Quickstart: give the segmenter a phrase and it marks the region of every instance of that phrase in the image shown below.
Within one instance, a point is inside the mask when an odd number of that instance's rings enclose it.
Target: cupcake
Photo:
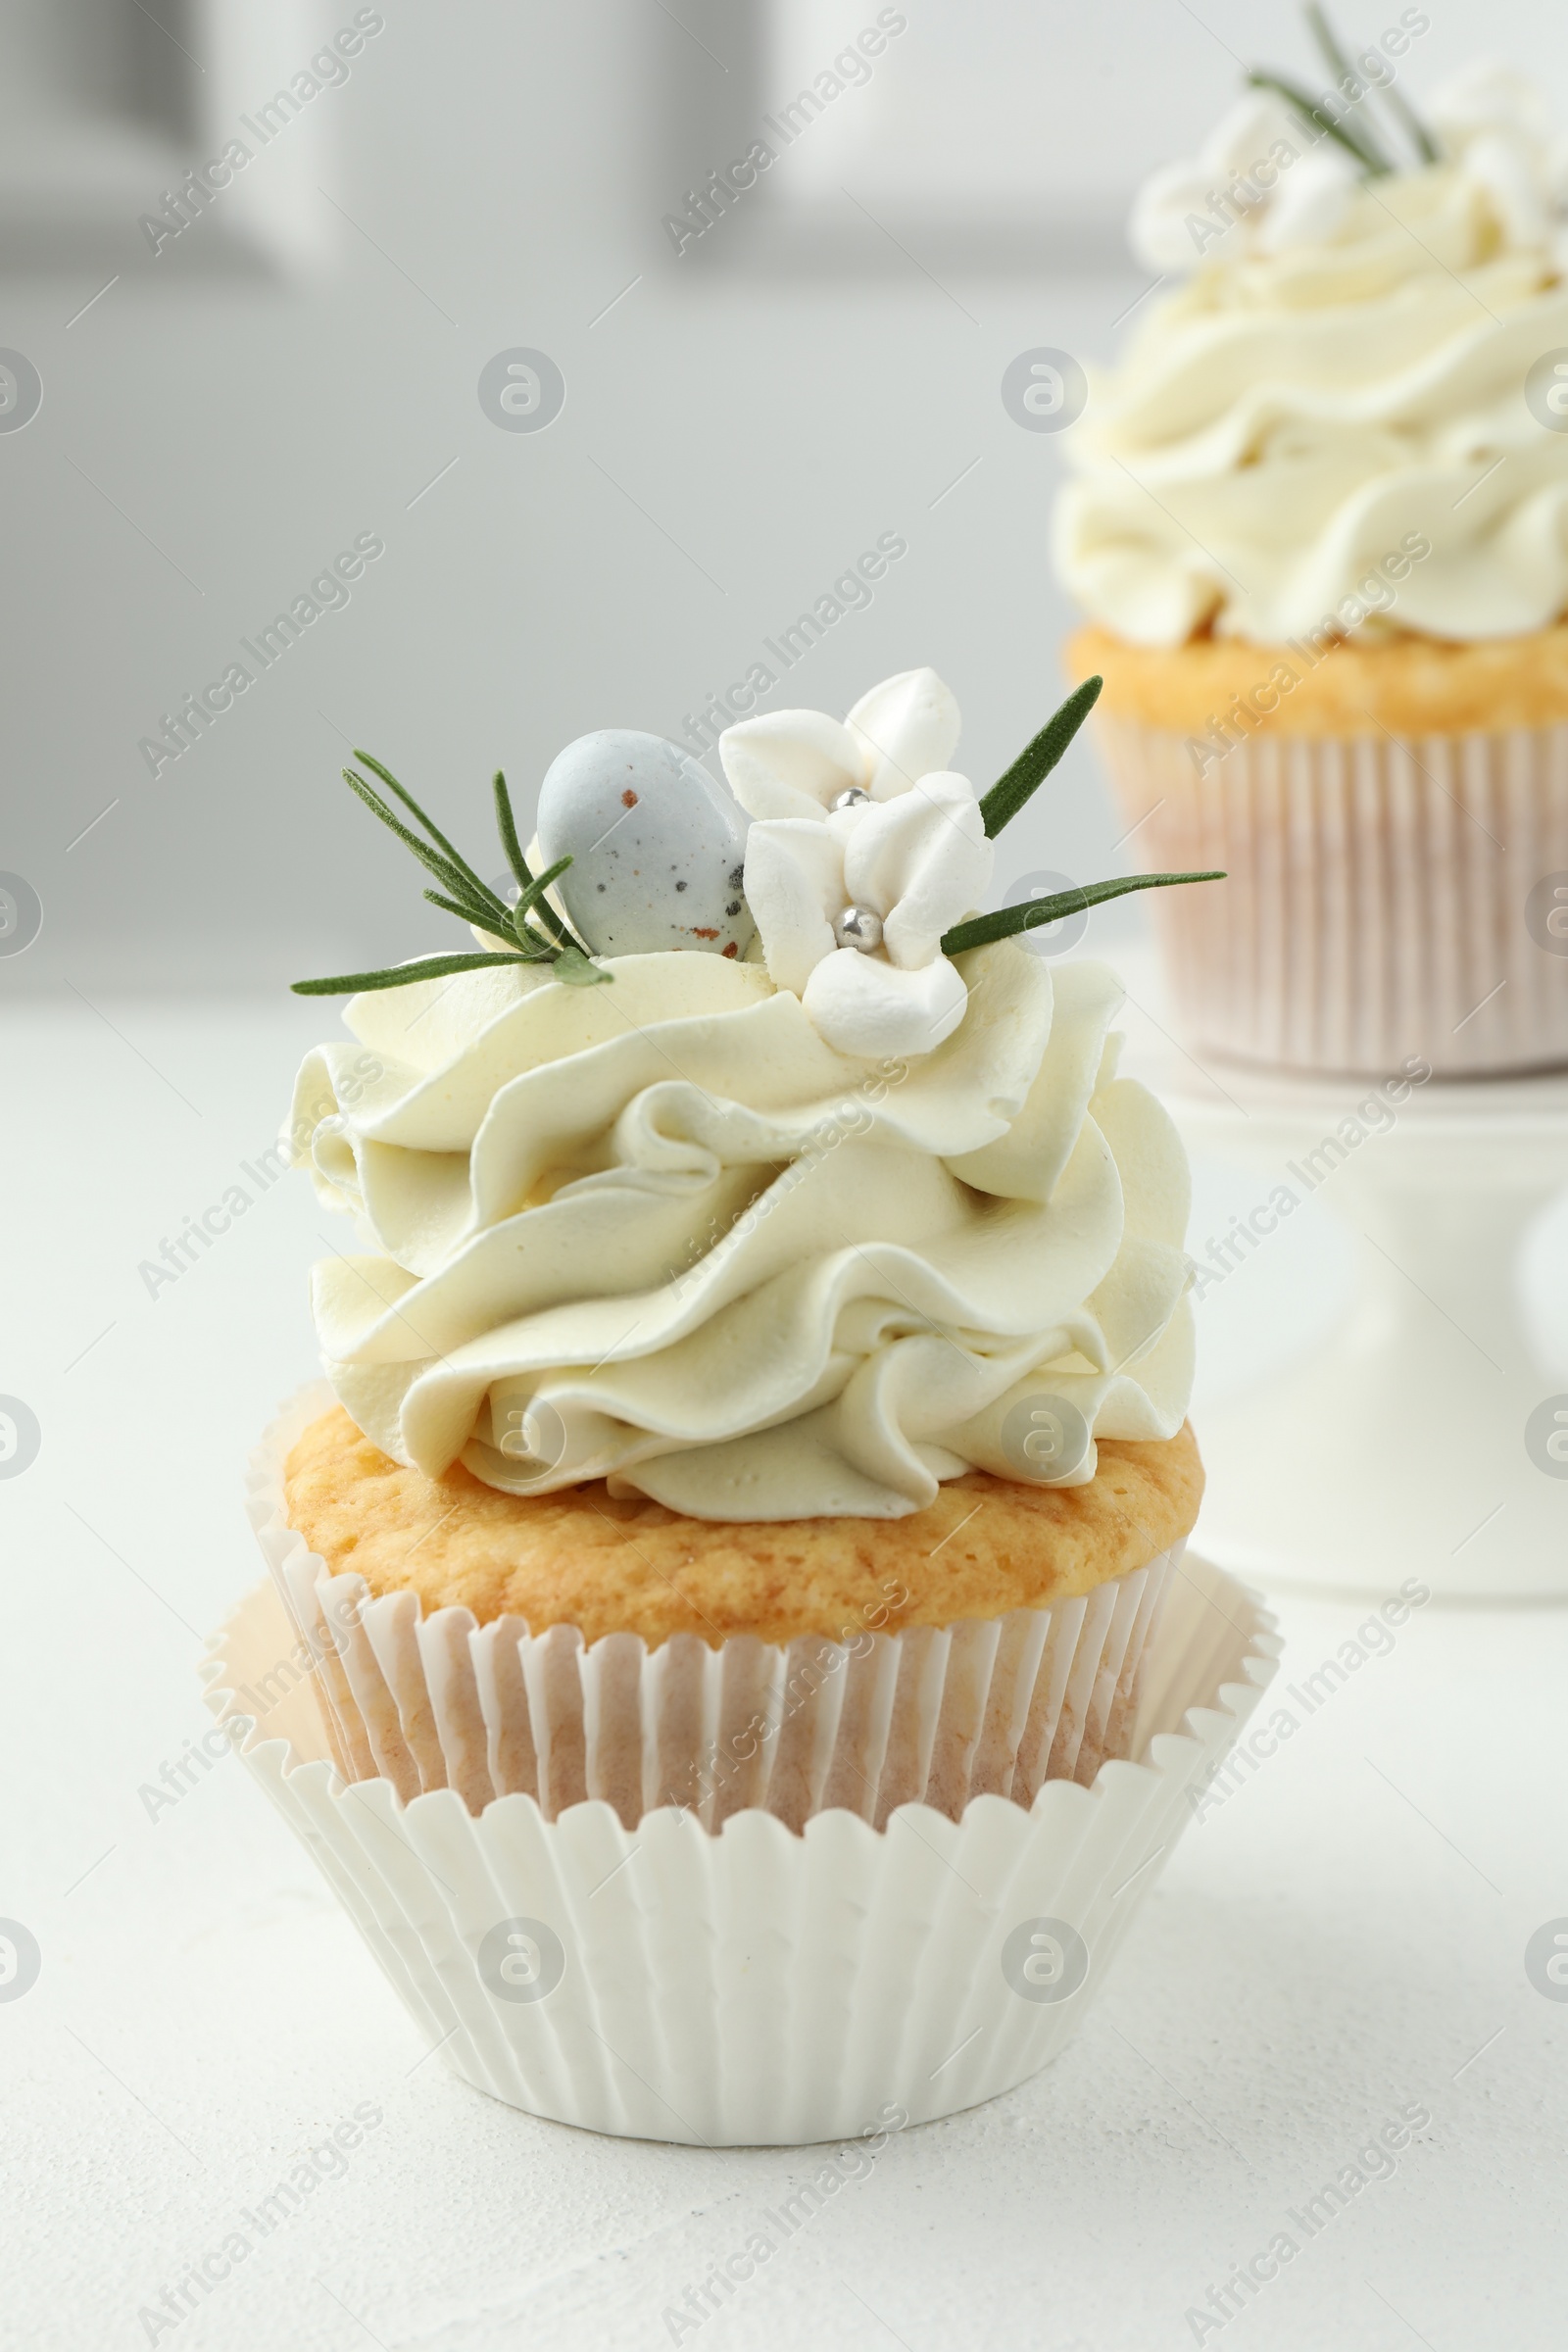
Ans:
[[[1126,1924],[1125,1882],[1168,1844],[1182,1795],[1228,1740],[1269,1671],[1261,1620],[1245,1595],[1180,1564],[1202,1486],[1186,1413],[1193,1366],[1185,1158],[1164,1111],[1116,1068],[1118,984],[1102,966],[1041,960],[1015,935],[1060,911],[1052,901],[982,916],[996,833],[1055,760],[1092,697],[1079,696],[983,800],[951,765],[959,715],[942,681],[923,670],[887,681],[841,721],[800,710],[743,722],[721,740],[726,792],[672,744],[619,730],[582,739],[546,775],[535,850],[523,856],[499,777],[497,814],[514,883],[508,905],[377,762],[366,762],[425,831],[422,841],[362,775],[353,786],[416,849],[478,942],[461,953],[304,987],[345,994],[350,1039],[307,1057],[288,1132],[324,1206],[352,1214],[364,1247],[316,1268],[313,1304],[327,1385],[289,1406],[256,1460],[251,1510],[276,1584],[225,1636],[215,1670],[220,1711],[256,1717],[248,1747],[422,2023],[444,2022],[461,2072],[538,2113],[668,2137],[792,2139],[964,2104],[1042,2063],[1090,1969]],[[773,2042],[864,2034],[861,2068],[779,2079]],[[929,2080],[915,2063],[958,2019],[981,1969],[975,2064]],[[942,1953],[885,2021],[877,1977],[894,1934]],[[623,2002],[620,2072],[585,2050],[582,2021]],[[683,2055],[668,2033],[667,2004],[710,1983]],[[781,1970],[792,1986],[790,2032],[752,2013]],[[279,1686],[280,1602],[295,1665]]]
[[[1154,910],[1182,1030],[1200,1048],[1300,1071],[1385,1074],[1413,1054],[1447,1076],[1558,1067],[1568,1060],[1568,964],[1555,932],[1568,892],[1568,309],[1556,155],[1540,100],[1503,68],[1476,68],[1432,99],[1428,127],[1375,92],[1396,73],[1393,55],[1371,50],[1324,100],[1275,82],[1238,105],[1198,160],[1156,173],[1133,214],[1134,245],[1152,270],[1186,281],[1151,304],[1117,372],[1097,386],[1054,521],[1057,569],[1091,619],[1067,650],[1072,674],[1103,674],[1098,732],[1140,860],[1224,866],[1224,893],[1174,894]]]

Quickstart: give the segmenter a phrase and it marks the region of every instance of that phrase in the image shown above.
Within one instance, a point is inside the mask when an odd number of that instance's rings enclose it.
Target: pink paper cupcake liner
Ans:
[[[1414,1056],[1443,1078],[1568,1065],[1568,956],[1541,944],[1526,907],[1544,877],[1568,871],[1568,726],[1409,738],[1382,732],[1324,739],[1261,732],[1197,771],[1185,734],[1107,716],[1096,725],[1140,865],[1147,871],[1225,870],[1226,883],[1149,894],[1181,1030],[1189,1044],[1240,1059],[1314,1074],[1387,1075]]]

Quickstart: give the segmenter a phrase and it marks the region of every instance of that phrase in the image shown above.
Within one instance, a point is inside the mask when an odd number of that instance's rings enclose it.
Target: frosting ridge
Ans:
[[[1054,544],[1059,573],[1087,611],[1131,643],[1177,644],[1204,628],[1269,645],[1307,631],[1397,628],[1467,642],[1545,628],[1568,607],[1568,435],[1546,428],[1525,398],[1531,367],[1568,342],[1561,150],[1550,147],[1540,103],[1516,79],[1488,67],[1438,92],[1430,111],[1445,147],[1440,163],[1361,181],[1345,156],[1306,146],[1302,123],[1270,99],[1247,99],[1195,166],[1171,166],[1146,187],[1134,215],[1135,241],[1153,266],[1193,273],[1150,312],[1116,371],[1100,379],[1070,452],[1078,473],[1057,504]],[[1265,191],[1254,162],[1285,145],[1291,155]]]
[[[318,1048],[300,1068],[290,1131],[323,1203],[353,1216],[363,1248],[315,1268],[312,1311],[338,1400],[381,1450],[435,1477],[457,1460],[498,1490],[528,1494],[600,1479],[710,1520],[904,1516],[970,1466],[1028,1477],[1007,1416],[1044,1393],[1072,1404],[1091,1433],[1137,1440],[1173,1437],[1188,1407],[1192,1352],[1185,1154],[1154,1098],[1116,1074],[1119,983],[1096,962],[1054,965],[1008,939],[945,956],[939,939],[979,879],[977,802],[949,768],[958,714],[932,672],[909,672],[864,699],[855,731],[815,713],[783,713],[732,753],[757,798],[808,797],[818,812],[756,815],[748,843],[795,827],[830,844],[857,830],[894,930],[894,956],[826,948],[809,960],[766,904],[756,909],[769,963],[673,950],[604,959],[610,985],[581,989],[520,964],[419,979],[351,999],[348,1043]],[[862,1028],[848,1047],[810,999],[816,973],[841,962],[877,967],[877,1022],[898,981],[951,974],[956,1016],[898,1052]],[[1094,1475],[1093,1442],[1068,1483]]]

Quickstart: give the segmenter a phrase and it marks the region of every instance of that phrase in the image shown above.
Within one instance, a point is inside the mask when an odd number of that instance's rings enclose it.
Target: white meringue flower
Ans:
[[[1266,203],[1258,209],[1255,220],[1256,244],[1264,254],[1275,255],[1304,246],[1329,242],[1345,222],[1358,180],[1355,165],[1343,149],[1327,142],[1307,151],[1281,173]]]
[[[1487,135],[1498,135],[1532,149],[1544,149],[1553,137],[1549,111],[1542,92],[1525,76],[1499,57],[1484,57],[1471,62],[1439,86],[1422,102],[1422,113],[1450,157],[1462,157],[1472,142]]]
[[[864,1057],[925,1054],[954,1032],[967,1008],[966,984],[941,950],[942,935],[975,906],[989,886],[994,857],[972,785],[944,765],[957,740],[958,714],[953,696],[933,671],[921,669],[891,678],[858,703],[843,725],[821,712],[784,711],[726,729],[719,747],[726,777],[754,820],[747,839],[745,889],[774,985],[798,996],[820,1036],[839,1053]],[[865,909],[881,927],[875,947],[839,945],[834,926],[851,908]]]
[[[1549,109],[1539,88],[1499,58],[1479,59],[1446,81],[1432,95],[1425,110],[1446,153],[1463,181],[1479,191],[1509,248],[1548,247],[1561,233],[1564,193],[1563,149],[1554,134]]]
[[[1459,167],[1462,178],[1481,190],[1510,248],[1517,249],[1544,245],[1551,236],[1554,225],[1544,155],[1529,151],[1500,130],[1480,135],[1466,145]]]
[[[1128,231],[1135,253],[1148,268],[1164,272],[1191,270],[1205,257],[1234,255],[1251,246],[1270,254],[1332,237],[1348,215],[1359,178],[1354,161],[1326,138],[1316,140],[1295,112],[1270,94],[1254,92],[1237,102],[1216,126],[1197,158],[1163,167],[1147,180],[1136,198]]]
[[[952,693],[932,669],[924,668],[894,675],[861,698],[842,723],[822,712],[787,710],[738,723],[724,732],[719,746],[725,773],[736,798],[754,818],[821,817],[835,797],[858,787],[879,802],[908,789],[919,777],[946,768],[958,738],[961,718]]]

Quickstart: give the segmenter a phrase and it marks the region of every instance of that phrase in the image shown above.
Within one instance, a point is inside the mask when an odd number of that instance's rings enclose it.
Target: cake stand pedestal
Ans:
[[[1568,1598],[1568,1375],[1541,1367],[1518,1305],[1515,1265],[1526,1225],[1568,1181],[1568,1075],[1465,1083],[1427,1081],[1395,1108],[1395,1123],[1339,1158],[1322,1147],[1371,1086],[1166,1062],[1155,1083],[1192,1148],[1270,1173],[1301,1198],[1316,1197],[1315,1172],[1323,1169],[1320,1198],[1355,1243],[1354,1302],[1347,1320],[1306,1359],[1203,1413],[1200,1437],[1210,1481],[1199,1532],[1206,1557],[1260,1584],[1383,1596],[1417,1576],[1439,1596],[1488,1601]]]

